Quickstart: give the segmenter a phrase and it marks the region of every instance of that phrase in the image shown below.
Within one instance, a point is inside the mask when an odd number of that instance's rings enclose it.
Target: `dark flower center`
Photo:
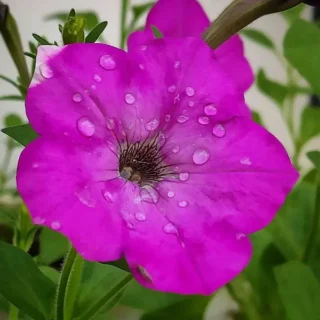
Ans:
[[[135,182],[140,185],[144,185],[150,183],[160,181],[164,176],[168,174],[168,166],[163,164],[163,156],[161,152],[161,148],[158,144],[157,138],[157,139],[141,141],[134,143],[125,143],[124,145],[120,145],[119,164],[119,168],[120,176],[127,180]]]

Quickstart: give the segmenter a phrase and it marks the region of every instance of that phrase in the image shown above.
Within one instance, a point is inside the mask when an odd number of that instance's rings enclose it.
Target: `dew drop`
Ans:
[[[107,55],[102,55],[100,59],[100,63],[101,67],[102,67],[107,70],[111,70],[115,69],[116,65],[116,63],[112,57],[113,56]]]
[[[198,118],[198,122],[203,125],[205,125],[209,124],[210,120],[208,117],[203,116],[199,116]]]
[[[180,202],[179,202],[178,206],[182,208],[185,208],[188,204],[188,202],[184,200]]]
[[[176,104],[179,100],[180,102],[180,94],[177,94],[174,98],[174,99],[173,103]]]
[[[179,179],[182,181],[187,181],[189,178],[189,173],[185,172],[184,173],[180,173],[179,175]]]
[[[100,83],[102,80],[101,76],[98,74],[94,74],[93,79],[98,83]]]
[[[165,117],[165,122],[169,122],[171,118],[171,115],[167,114]]]
[[[193,154],[193,160],[195,164],[200,165],[204,164],[209,160],[210,156],[209,152],[205,149],[197,149]]]
[[[150,203],[157,203],[159,200],[159,196],[157,191],[153,188],[149,186],[145,186],[140,190],[140,194],[141,200]]]
[[[85,117],[82,117],[78,120],[77,125],[77,126],[80,132],[84,135],[88,137],[92,136],[95,132],[95,126],[92,121]]]
[[[146,69],[145,68],[143,64],[139,64],[139,68],[142,70]]]
[[[36,224],[43,224],[45,221],[45,219],[41,217],[37,217],[33,218],[33,223]]]
[[[168,92],[172,93],[176,90],[176,86],[172,85],[173,86],[169,86],[167,90],[168,90]]]
[[[83,99],[81,94],[79,93],[77,93],[73,95],[73,101],[76,102],[81,102]]]
[[[35,169],[39,167],[39,163],[36,162],[32,164],[32,168],[36,168]]]
[[[206,115],[216,115],[217,113],[217,109],[214,104],[209,104],[204,107],[204,111]]]
[[[187,122],[189,118],[189,117],[184,115],[180,115],[179,117],[178,115],[177,121],[182,124],[183,123]]]
[[[142,45],[140,48],[142,51],[146,51],[148,48],[146,45]]]
[[[243,157],[245,158],[240,159],[240,163],[246,165],[251,165],[252,164],[250,159],[247,157]]]
[[[195,95],[195,90],[191,87],[187,87],[185,91],[186,91],[187,96],[191,97]]]
[[[142,212],[137,212],[139,213],[135,213],[135,218],[139,221],[145,221],[147,220],[146,215]]]
[[[134,94],[128,93],[125,95],[125,102],[130,105],[132,105],[135,101],[135,97],[132,95]]]
[[[51,224],[51,228],[54,230],[56,230],[60,229],[61,225],[58,221],[53,221]]]
[[[148,131],[152,131],[156,129],[159,125],[159,121],[156,119],[154,119],[150,121],[145,125],[145,127]]]
[[[115,123],[113,119],[111,118],[106,118],[106,123],[107,127],[109,130],[113,130],[115,127]]]
[[[95,207],[94,199],[93,199],[90,191],[87,186],[81,190],[75,193],[75,194],[81,203],[82,203],[88,207],[93,208]]]
[[[194,107],[195,106],[195,102],[193,101],[189,101],[189,104],[188,102],[189,107]]]
[[[222,124],[218,124],[213,127],[213,131],[212,131],[215,136],[221,138],[225,136],[226,132],[226,131],[223,125]]]
[[[237,240],[241,240],[247,237],[246,236],[244,233],[243,233],[238,233],[237,232],[236,237]]]
[[[132,223],[128,222],[126,225],[129,229],[133,230],[134,229],[134,225]]]
[[[117,196],[117,194],[107,191],[103,191],[103,196],[106,201],[110,203],[112,203],[116,200]]]
[[[174,69],[175,67],[176,69],[180,67],[181,63],[180,61],[175,61],[174,65]]]
[[[178,233],[177,229],[175,225],[171,223],[166,224],[163,228],[163,230],[165,233],[172,234],[176,234]]]
[[[176,145],[178,146],[175,146],[172,150],[173,153],[175,154],[179,152],[180,150],[180,146]]]
[[[175,195],[176,194],[172,191],[169,191],[167,194],[169,198],[173,198]]]
[[[96,90],[96,86],[95,85],[91,85],[91,89],[94,90]]]
[[[53,72],[51,68],[46,64],[41,64],[39,68],[41,74],[44,78],[49,79],[53,77]]]

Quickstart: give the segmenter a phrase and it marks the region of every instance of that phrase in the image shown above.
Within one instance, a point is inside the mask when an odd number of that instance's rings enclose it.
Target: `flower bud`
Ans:
[[[9,12],[9,8],[8,5],[3,4],[0,0],[0,31],[1,31],[4,25]]]
[[[81,17],[76,17],[70,17],[66,22],[63,28],[62,35],[64,44],[68,44],[75,43],[84,42],[84,37],[85,21],[86,20]]]

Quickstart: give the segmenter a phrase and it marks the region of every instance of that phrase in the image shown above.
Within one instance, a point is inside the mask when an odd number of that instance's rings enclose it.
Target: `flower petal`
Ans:
[[[106,200],[103,195],[105,188],[105,181],[116,177],[117,157],[103,145],[94,145],[92,140],[91,144],[83,145],[70,144],[66,140],[50,139],[41,137],[30,144],[23,151],[19,161],[17,177],[17,183],[18,189],[30,212],[34,223],[44,225],[58,231],[67,236],[80,254],[89,260],[108,261],[118,259],[122,252],[122,227],[123,223],[117,212],[117,208]]]
[[[209,124],[205,125],[190,121],[181,127],[177,126],[167,133],[168,139],[163,151],[166,155],[166,163],[176,167],[178,172],[176,181],[163,181],[161,194],[171,191],[178,195],[168,201],[172,202],[187,201],[190,205],[187,210],[191,216],[187,219],[195,218],[197,212],[203,207],[207,209],[215,220],[225,219],[233,225],[236,230],[245,234],[254,232],[266,226],[273,218],[297,180],[298,174],[291,162],[285,150],[278,140],[262,127],[244,117],[242,118],[235,118],[225,123],[215,122],[211,119]],[[179,145],[179,152],[173,152],[172,145]]]
[[[142,32],[140,31],[134,32],[129,36],[128,43],[129,48],[135,46],[139,46],[147,44],[147,41],[154,38],[151,27],[153,25],[157,27],[165,37],[175,37],[173,38],[199,36],[205,31],[205,29],[209,26],[210,22],[206,14],[200,4],[195,0],[159,0],[150,11],[147,18],[145,30]]]
[[[155,290],[185,294],[203,294],[208,295],[225,284],[238,274],[247,264],[251,255],[251,244],[247,238],[237,239],[235,230],[226,222],[214,223],[207,211],[199,212],[198,218],[193,221],[193,228],[181,229],[170,222],[165,212],[158,209],[167,206],[166,199],[154,197],[141,197],[141,190],[134,184],[128,183],[121,194],[122,214],[127,226],[127,232],[124,252],[127,260],[135,277],[142,285]],[[170,207],[170,212],[175,211],[174,215],[181,215],[183,209],[177,206],[174,208]],[[149,188],[148,192],[157,193],[156,189]],[[153,198],[156,202],[148,201]]]

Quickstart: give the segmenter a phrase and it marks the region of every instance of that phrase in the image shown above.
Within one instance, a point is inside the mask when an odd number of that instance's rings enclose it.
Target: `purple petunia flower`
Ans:
[[[131,34],[128,40],[128,45],[129,49],[139,46],[145,45],[154,38],[152,30],[152,26],[156,26],[162,33],[165,38],[201,37],[204,32],[210,25],[210,21],[206,14],[197,0],[159,0],[150,11],[148,15],[146,25],[144,30],[135,32]],[[246,91],[252,85],[254,78],[252,70],[247,60],[244,55],[244,50],[241,38],[237,34],[228,40],[215,50],[212,51],[213,59],[217,59],[224,70],[237,84],[240,91]]]
[[[247,235],[266,226],[272,219],[296,181],[298,176],[282,146],[277,139],[250,119],[250,113],[236,84],[226,74],[220,62],[212,59],[212,50],[200,38],[158,39],[126,52],[104,44],[76,44],[63,47],[39,46],[35,74],[27,95],[26,108],[28,119],[40,137],[26,147],[19,160],[17,180],[18,188],[36,224],[45,225],[66,235],[80,254],[88,260],[111,261],[125,256],[136,279],[143,285],[157,290],[187,294],[209,294],[235,277],[248,264],[251,254],[251,245]]]

